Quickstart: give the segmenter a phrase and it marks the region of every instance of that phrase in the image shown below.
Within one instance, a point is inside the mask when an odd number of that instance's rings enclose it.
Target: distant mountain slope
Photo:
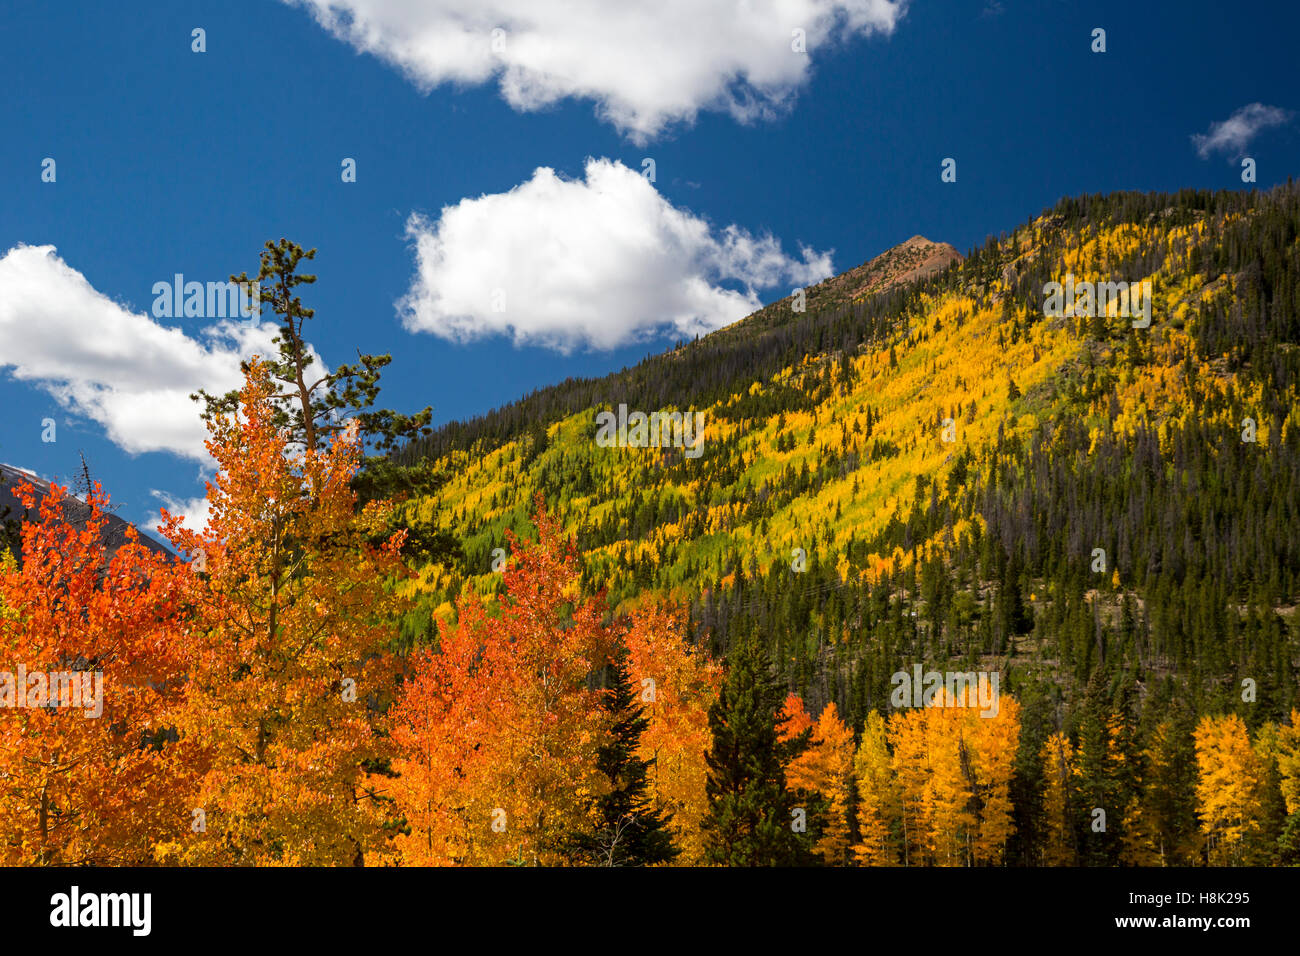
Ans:
[[[1068,685],[1127,670],[1152,687],[1174,681],[1196,699],[1211,694],[1226,709],[1243,677],[1256,681],[1274,719],[1295,700],[1300,655],[1293,615],[1300,584],[1300,191],[1290,184],[1267,193],[1116,194],[1070,199],[959,260],[922,238],[808,290],[805,314],[783,300],[732,326],[602,379],[560,383],[407,451],[435,456],[450,478],[438,497],[408,504],[407,523],[445,529],[466,543],[463,565],[426,567],[416,588],[424,608],[406,624],[409,637],[432,636],[431,617],[451,613],[450,598],[465,588],[492,592],[491,551],[505,545],[504,529],[522,530],[537,493],[575,535],[587,568],[584,585],[627,607],[646,595],[673,596],[691,607],[695,629],[722,651],[736,633],[760,632],[792,687],[815,704],[834,699],[856,721],[885,698],[899,661],[966,662]],[[700,411],[706,424],[698,458],[679,448],[602,447],[596,414],[622,403],[637,411]],[[1047,282],[1150,282],[1151,324],[1138,328],[1116,301],[1102,311],[1044,309]]]
[[[514,402],[465,422],[446,423],[428,438],[410,445],[400,457],[404,460],[435,458],[454,450],[488,449],[533,430],[542,422],[551,423],[577,411],[600,404],[625,402],[635,407],[656,408],[669,404],[700,405],[726,396],[738,378],[768,377],[807,355],[834,349],[855,349],[865,342],[882,342],[892,328],[894,315],[919,292],[921,282],[962,258],[950,245],[930,242],[917,235],[855,269],[806,289],[805,311],[794,312],[788,296],[731,325],[615,373],[597,378],[572,378],[534,392]]]
[[[0,463],[0,520],[23,521],[35,516],[36,509],[29,515],[16,495],[16,490],[22,483],[29,483],[35,488],[37,496],[37,507],[50,489],[50,483],[20,468]],[[104,532],[105,545],[110,556],[126,542],[126,529],[132,526],[126,521],[113,514],[107,514]],[[69,495],[65,505],[65,512],[73,523],[83,527],[90,510],[76,497]],[[147,547],[160,553],[171,553],[164,546],[145,532],[139,531],[139,541]]]

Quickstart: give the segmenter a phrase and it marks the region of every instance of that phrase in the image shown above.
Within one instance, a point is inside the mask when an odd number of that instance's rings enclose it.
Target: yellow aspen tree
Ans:
[[[680,851],[676,865],[701,865],[705,862],[703,832],[699,826],[708,809],[706,789],[707,771],[706,755],[713,743],[707,715],[722,683],[722,667],[703,649],[692,646],[687,639],[684,615],[679,609],[648,606],[633,612],[625,640],[629,653],[629,674],[634,684],[641,688],[638,701],[649,724],[641,735],[639,757],[653,761],[647,773],[654,809],[670,815],[669,828]]]
[[[925,718],[926,741],[929,755],[930,776],[925,789],[929,816],[928,848],[935,864],[942,866],[966,865],[969,861],[970,845],[978,821],[972,811],[973,794],[966,770],[973,760],[968,730],[965,726],[966,708],[949,706],[940,698],[935,705],[921,710]]]
[[[972,786],[979,801],[978,828],[972,849],[973,863],[1000,865],[1005,857],[1006,844],[1015,829],[1010,791],[1020,732],[1020,710],[1018,702],[1008,695],[1001,695],[997,714],[985,716],[975,707],[966,708],[966,723],[972,743]]]
[[[899,849],[894,829],[900,822],[902,808],[894,779],[887,739],[885,719],[875,710],[866,716],[862,737],[854,762],[858,791],[857,819],[860,839],[853,849],[855,861],[864,866],[881,866],[896,865],[899,861]]]
[[[1074,765],[1074,750],[1067,736],[1059,731],[1049,737],[1040,751],[1044,779],[1043,802],[1044,834],[1043,859],[1047,866],[1066,866],[1073,864],[1075,853],[1073,843],[1071,811],[1077,771]]]
[[[1210,865],[1240,865],[1244,860],[1248,841],[1259,829],[1258,809],[1262,783],[1262,764],[1250,741],[1245,723],[1238,715],[1231,714],[1218,717],[1203,717],[1197,726],[1194,735],[1198,769],[1197,800],[1202,832],[1206,835]]]
[[[902,839],[903,864],[907,866],[924,866],[929,858],[928,839],[930,831],[931,805],[927,792],[930,779],[930,758],[926,731],[927,721],[925,708],[894,712],[888,721],[887,738],[892,756],[891,765],[898,790]]]

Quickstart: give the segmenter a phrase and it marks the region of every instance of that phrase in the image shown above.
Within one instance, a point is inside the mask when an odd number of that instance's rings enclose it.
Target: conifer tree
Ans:
[[[278,318],[279,328],[273,340],[279,354],[261,357],[273,382],[274,427],[288,430],[290,447],[300,451],[326,449],[335,436],[355,425],[364,452],[361,463],[351,481],[359,507],[376,500],[402,501],[407,496],[432,494],[444,485],[447,477],[425,458],[399,463],[394,455],[404,445],[428,435],[432,411],[430,406],[412,415],[374,407],[382,371],[391,361],[391,355],[358,354],[357,362],[328,371],[307,340],[306,323],[316,311],[304,305],[296,290],[299,286],[315,284],[317,275],[298,272],[301,262],[315,258],[316,248],[306,250],[286,238],[265,242],[257,275],[252,279],[244,272],[230,280],[257,290],[257,312],[267,308]],[[460,552],[454,537],[419,522],[405,521],[404,553],[428,561],[448,559]],[[239,408],[240,390],[214,396],[202,390],[190,397],[203,403],[202,417],[208,422],[232,414]],[[396,517],[387,533],[397,529]],[[246,375],[248,362],[241,363]]]
[[[1150,733],[1143,756],[1148,769],[1142,799],[1142,809],[1153,832],[1154,849],[1161,865],[1190,865],[1201,860],[1201,838],[1195,814],[1195,786],[1197,778],[1197,765],[1192,735],[1193,723],[1188,711],[1184,710],[1157,724]]]
[[[811,864],[812,825],[786,783],[785,766],[808,746],[812,734],[808,729],[786,741],[779,740],[777,722],[785,695],[772,676],[768,656],[756,637],[741,638],[733,647],[727,679],[708,715],[714,744],[707,758],[708,770],[706,790],[710,808],[701,826],[706,830],[708,861],[733,866],[783,866]],[[808,832],[796,832],[802,809]]]
[[[652,805],[647,773],[651,762],[638,756],[641,738],[649,723],[633,691],[627,664],[627,650],[619,647],[610,668],[612,683],[602,703],[612,722],[607,741],[597,751],[596,764],[601,774],[609,781],[610,789],[596,800],[595,828],[576,837],[579,861],[604,866],[641,866],[671,862],[680,852],[673,844],[668,818]]]
[[[274,340],[279,356],[263,358],[272,381],[277,385],[275,426],[289,429],[294,443],[314,451],[326,447],[332,435],[348,426],[342,416],[356,417],[362,438],[372,441],[380,452],[392,450],[400,441],[427,433],[432,410],[428,408],[411,417],[387,410],[373,410],[381,370],[391,362],[391,355],[359,354],[357,365],[341,365],[331,373],[326,371],[306,340],[305,324],[316,311],[305,306],[295,291],[298,286],[314,284],[318,276],[297,272],[301,261],[315,258],[316,249],[307,250],[283,237],[278,242],[266,241],[257,277],[251,279],[244,272],[230,280],[257,289],[259,310],[268,305],[281,324]],[[239,396],[238,390],[216,397],[201,390],[194,398],[203,400],[205,419],[235,410]]]

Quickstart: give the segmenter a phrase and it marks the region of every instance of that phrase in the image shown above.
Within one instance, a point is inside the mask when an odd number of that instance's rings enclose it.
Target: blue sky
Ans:
[[[1292,50],[1300,18],[1293,4],[965,2],[858,0],[750,0],[751,17],[737,21],[735,0],[599,4],[577,21],[551,0],[366,0],[85,3],[0,2],[0,408],[0,460],[61,480],[75,474],[82,450],[125,517],[151,526],[163,493],[182,503],[201,495],[205,462],[194,452],[193,407],[176,396],[228,371],[256,338],[209,340],[210,318],[152,318],[153,285],[177,274],[204,282],[255,269],[262,242],[283,236],[318,249],[310,341],[331,367],[365,352],[393,352],[381,400],[401,410],[433,405],[437,421],[470,416],[564,377],[609,372],[778,297],[829,268],[840,272],[917,233],[967,249],[1068,195],[1117,189],[1242,188],[1238,155],[1256,158],[1259,188],[1283,181],[1300,168],[1300,98]],[[484,303],[499,285],[515,291],[500,313]],[[806,54],[790,50],[791,24],[806,30]],[[957,182],[940,182],[943,158],[957,159]],[[1091,52],[1093,28],[1106,29],[1106,53]],[[357,182],[342,182],[343,158],[356,159]],[[56,420],[56,442],[42,442],[43,419]],[[192,51],[192,29],[205,30],[206,53]],[[42,182],[44,158],[55,159],[56,181]],[[644,158],[654,159],[654,185],[641,176]],[[491,24],[502,24],[501,47],[491,50]],[[351,14],[330,28],[326,12]]]

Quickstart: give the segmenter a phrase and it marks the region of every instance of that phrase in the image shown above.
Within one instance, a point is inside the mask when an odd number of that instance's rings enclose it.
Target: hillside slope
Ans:
[[[13,544],[17,545],[17,525],[31,517],[16,496],[17,488],[24,483],[31,484],[35,490],[38,509],[40,500],[49,493],[50,484],[37,476],[22,469],[0,463],[0,522],[8,522],[12,530]],[[127,529],[132,526],[122,518],[110,513],[105,515],[104,541],[108,556],[112,556],[126,541]],[[89,511],[83,502],[70,495],[65,502],[65,513],[76,527],[83,527]],[[164,546],[145,532],[139,531],[139,540],[145,546],[160,553],[170,553]]]
[[[603,379],[562,382],[474,422],[449,426],[406,455],[434,457],[450,478],[438,497],[408,504],[407,522],[446,530],[465,543],[463,564],[425,567],[416,586],[423,609],[408,622],[408,638],[433,639],[432,618],[451,613],[450,597],[468,587],[488,595],[498,586],[491,559],[509,527],[521,531],[538,493],[575,537],[587,563],[584,584],[628,608],[646,595],[669,595],[690,606],[697,634],[723,652],[734,634],[756,629],[770,645],[792,689],[816,704],[832,699],[857,723],[888,696],[890,675],[912,661],[979,661],[1017,681],[1045,681],[1056,694],[1138,683],[1153,694],[1187,693],[1230,707],[1243,676],[1258,682],[1262,703],[1250,719],[1276,718],[1295,700],[1297,649],[1293,612],[1300,581],[1300,192],[1292,184],[1267,193],[1118,194],[1070,199],[964,258],[919,238],[808,291],[806,313],[781,300],[739,323]],[[599,412],[629,410],[703,413],[699,448],[605,447],[597,441]],[[1047,282],[1150,282],[1150,324],[1136,329],[1125,299],[1098,311],[1044,308]]]

